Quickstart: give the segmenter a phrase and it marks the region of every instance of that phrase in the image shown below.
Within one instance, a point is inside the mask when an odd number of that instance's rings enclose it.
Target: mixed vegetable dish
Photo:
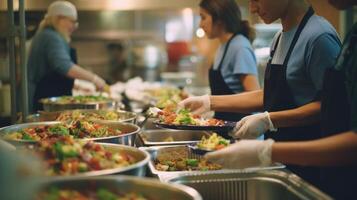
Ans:
[[[112,101],[112,99],[102,96],[98,96],[90,95],[88,96],[62,96],[58,97],[54,102],[54,100],[50,98],[44,99],[41,101],[44,103],[48,103],[65,104],[70,104],[89,103],[96,103],[101,102]]]
[[[154,100],[155,102],[155,106],[159,108],[164,108],[168,106],[168,105],[175,104],[175,105],[184,99],[188,97],[187,93],[180,89],[179,88],[163,87],[164,88],[149,90],[145,90],[145,92],[149,94]]]
[[[36,199],[41,200],[148,200],[143,195],[133,192],[131,192],[127,193],[108,190],[109,189],[100,188],[92,190],[85,190],[79,191],[81,190],[65,189],[60,189],[56,187],[51,187],[48,191],[40,193]]]
[[[69,123],[73,121],[82,120],[90,121],[105,120],[121,120],[122,118],[119,113],[115,111],[105,110],[99,110],[96,112],[89,112],[78,110],[72,110],[74,111],[69,111],[61,112],[57,118],[56,121],[63,121]]]
[[[206,138],[204,135],[202,138],[197,144],[197,146],[198,148],[211,151],[212,150],[218,150],[224,148],[230,144],[230,140],[228,140],[220,136],[215,133],[213,133],[210,137]]]
[[[33,127],[27,128],[22,129],[11,133],[4,134],[3,138],[9,140],[21,140],[34,141],[38,141],[50,138],[57,138],[63,136],[68,136],[76,139],[97,138],[113,136],[124,134],[121,130],[117,129],[110,128],[109,126],[97,123],[86,121],[79,120],[73,121],[69,124],[62,124],[62,123],[51,125],[41,125]]]
[[[128,166],[137,162],[135,158],[123,152],[117,151],[111,151],[105,148],[101,145],[93,142],[76,141],[68,137],[59,137],[61,138],[51,139],[41,141],[35,145],[27,147],[41,157],[45,161],[46,169],[46,175],[52,176],[57,175],[69,175],[86,172],[124,167]]]

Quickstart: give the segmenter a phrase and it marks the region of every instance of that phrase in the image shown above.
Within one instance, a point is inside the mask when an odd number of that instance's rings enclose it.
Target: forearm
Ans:
[[[211,110],[217,111],[228,112],[232,112],[249,113],[257,111],[261,111],[263,108],[263,90],[255,90],[257,91],[246,92],[234,95],[227,95],[211,96],[210,98],[211,106]]]
[[[93,73],[89,71],[84,69],[81,67],[77,65],[73,65],[68,72],[67,75],[68,76],[74,79],[79,79],[88,81],[93,82],[93,79],[94,81],[96,75]]]
[[[270,118],[275,128],[284,127],[299,126],[312,124],[318,122],[320,119],[320,115],[321,103],[319,102],[314,102],[307,104],[298,108],[294,109],[287,110],[275,112],[269,112]]]
[[[351,165],[349,164],[357,165],[357,134],[353,132],[346,132],[330,137],[317,140],[302,142],[277,142],[273,144],[272,151],[272,160],[275,162],[279,162],[287,164],[294,164],[308,166],[328,166]]]

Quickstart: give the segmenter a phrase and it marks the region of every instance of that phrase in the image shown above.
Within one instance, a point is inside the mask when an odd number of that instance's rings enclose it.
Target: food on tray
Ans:
[[[36,199],[41,200],[148,200],[143,195],[133,192],[121,192],[109,190],[104,188],[94,189],[75,190],[71,189],[60,189],[56,187],[51,187],[48,191],[44,192],[41,192]]]
[[[222,168],[222,166],[218,164],[212,163],[202,158],[191,158],[188,151],[186,147],[170,147],[172,148],[168,148],[163,151],[158,152],[157,159],[156,157],[155,164],[155,168],[160,171],[201,171],[214,170],[218,170]]]
[[[57,175],[68,175],[107,169],[119,168],[128,166],[137,162],[132,156],[119,151],[111,151],[106,149],[101,145],[91,141],[87,142],[83,141],[76,141],[69,137],[60,137],[60,138],[44,140],[33,146],[28,147],[41,157],[45,161],[47,172],[46,170],[46,175],[52,176]]]
[[[89,112],[77,110],[73,110],[75,111],[67,111],[63,112],[58,116],[56,120],[59,121],[69,122],[73,121],[82,120],[90,121],[103,120],[119,120],[122,118],[121,117],[117,112],[113,111],[98,110],[97,112]]]
[[[95,96],[91,95],[89,96],[62,96],[58,97],[55,101],[50,98],[43,99],[42,103],[48,103],[65,104],[70,104],[91,103],[95,103],[102,102],[111,101],[112,99],[102,96]]]
[[[175,112],[172,108],[170,108],[166,107],[165,109],[159,112],[158,113],[159,122],[166,124],[177,125],[184,125],[205,126],[222,126],[224,125],[224,121],[212,118],[210,119],[205,119],[203,118],[199,115],[192,114],[188,109],[181,109]]]
[[[218,150],[223,148],[229,145],[230,143],[230,141],[225,139],[224,138],[220,136],[215,133],[212,134],[212,135],[207,138],[204,135],[202,138],[197,144],[197,146],[198,148],[211,151],[212,150]]]
[[[33,127],[27,128],[10,133],[5,134],[3,137],[4,139],[13,140],[20,140],[37,141],[49,138],[55,138],[63,136],[70,136],[76,139],[95,138],[107,137],[111,136],[115,136],[123,134],[119,129],[114,129],[109,127],[109,126],[87,121],[78,120],[76,121],[72,121],[72,123],[68,124],[41,125]]]
[[[153,89],[149,89],[145,90],[145,93],[148,93],[155,101],[155,106],[157,106],[159,108],[164,108],[167,106],[171,104],[175,104],[175,105],[184,99],[188,97],[187,93],[186,93],[182,90],[177,88],[167,87],[161,87],[163,88]]]

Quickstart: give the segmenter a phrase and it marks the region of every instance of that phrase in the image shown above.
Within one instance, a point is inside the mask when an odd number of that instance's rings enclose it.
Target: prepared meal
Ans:
[[[165,109],[159,112],[158,113],[158,118],[160,122],[165,124],[180,125],[185,125],[206,126],[220,126],[224,125],[224,121],[212,118],[210,119],[205,119],[203,118],[199,115],[192,114],[188,109],[180,109],[176,112],[169,108],[170,109]]]
[[[38,195],[36,199],[39,200],[148,200],[144,196],[137,193],[131,192],[127,193],[110,190],[104,188],[82,190],[64,189],[60,189],[56,187],[50,187],[47,192],[42,192]]]
[[[124,167],[128,166],[137,162],[132,156],[119,151],[112,151],[105,149],[102,145],[89,141],[76,141],[69,137],[59,137],[59,138],[43,140],[36,144],[28,147],[31,151],[32,150],[44,160],[47,170],[45,174],[50,176],[59,175],[69,175],[86,172]]]
[[[167,87],[161,87],[163,88],[155,89],[148,89],[144,91],[146,93],[150,95],[155,101],[155,106],[159,108],[164,108],[169,105],[171,104],[175,104],[175,105],[184,99],[188,97],[188,95],[182,90],[177,88]]]
[[[51,98],[43,99],[43,103],[48,103],[65,104],[70,104],[89,103],[93,103],[104,102],[112,100],[112,99],[102,96],[96,96],[91,95],[87,96],[61,96],[56,99],[56,101],[53,101]]]
[[[200,157],[194,158],[189,156],[189,153],[186,148],[181,148],[177,147],[179,148],[171,148],[163,152],[158,153],[158,154],[154,162],[155,162],[155,168],[160,171],[199,171],[218,170],[222,168],[222,166],[218,164],[212,163]]]
[[[76,139],[97,138],[115,136],[123,134],[122,130],[110,128],[109,126],[97,123],[86,121],[78,120],[76,121],[72,121],[72,123],[68,124],[41,125],[34,127],[26,128],[10,133],[4,134],[3,138],[10,140],[19,140],[38,141],[49,138],[55,138],[63,136],[69,136]]]
[[[230,144],[230,140],[228,140],[220,136],[215,133],[212,134],[212,135],[207,138],[204,135],[202,138],[197,144],[197,147],[201,149],[208,150],[218,150],[223,148],[229,145]]]
[[[119,120],[121,119],[120,115],[116,112],[115,111],[99,110],[96,112],[87,112],[78,110],[74,110],[72,111],[67,111],[63,112],[57,117],[56,121],[61,121],[68,122],[80,120],[92,121],[101,120]]]

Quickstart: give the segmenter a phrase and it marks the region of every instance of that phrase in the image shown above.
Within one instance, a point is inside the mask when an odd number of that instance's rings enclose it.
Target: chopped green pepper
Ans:
[[[187,159],[186,162],[186,164],[190,166],[197,167],[199,163],[200,162],[196,159]]]

